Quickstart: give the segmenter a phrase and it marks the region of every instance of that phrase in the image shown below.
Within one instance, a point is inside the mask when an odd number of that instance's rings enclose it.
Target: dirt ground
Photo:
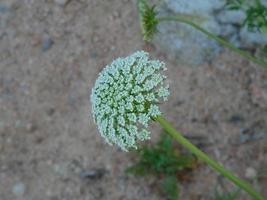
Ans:
[[[196,144],[239,176],[249,181],[267,197],[267,71],[226,50],[212,62],[201,66],[185,66],[176,61],[168,59],[168,54],[161,51],[159,47],[144,44],[141,37],[136,7],[131,0],[72,0],[68,1],[60,0],[0,0],[0,200],[18,199],[23,200],[153,200],[164,199],[156,187],[153,178],[137,178],[125,174],[123,170],[133,162],[131,154],[105,144],[92,120],[89,95],[99,71],[116,57],[129,55],[137,50],[144,49],[150,52],[152,58],[157,58],[166,62],[168,69],[167,74],[171,89],[171,99],[162,106],[163,115]],[[193,173],[193,180],[181,184],[181,200],[211,200],[216,186],[230,188],[234,187],[206,166],[202,166]],[[153,132],[152,138],[154,141],[162,130],[157,124],[151,124]],[[242,193],[239,199],[250,199],[246,194]]]

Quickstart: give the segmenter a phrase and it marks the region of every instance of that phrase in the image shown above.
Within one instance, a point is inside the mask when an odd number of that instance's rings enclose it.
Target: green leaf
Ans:
[[[176,177],[172,176],[167,176],[169,177],[164,178],[161,185],[161,188],[164,193],[168,198],[168,199],[173,200],[177,200],[178,198],[179,192],[178,188],[177,181]]]
[[[258,31],[263,33],[266,28],[267,30],[267,10],[266,5],[262,4],[260,0],[251,1],[245,0],[227,0],[225,7],[229,10],[241,10],[245,12],[246,14],[245,20],[243,21],[242,25],[247,27],[248,30],[252,32]]]
[[[183,179],[179,174],[189,173],[186,170],[194,169],[196,161],[196,158],[191,154],[180,151],[179,147],[175,146],[173,141],[171,137],[167,134],[163,133],[160,138],[160,139],[156,144],[143,146],[139,148],[136,152],[138,159],[136,163],[130,167],[126,169],[126,172],[135,175],[139,176],[154,175],[160,178],[165,177],[160,183],[162,190],[170,200],[176,200],[178,197],[178,189],[177,182],[179,178]]]
[[[147,172],[145,166],[143,166],[143,165],[139,163],[137,164],[127,168],[125,171],[127,173],[139,176],[143,176],[147,175]]]
[[[127,169],[126,171],[133,174],[138,175],[157,174],[155,175],[164,174],[168,176],[171,175],[176,175],[180,171],[187,169],[193,168],[195,162],[195,158],[192,154],[188,154],[182,153],[174,146],[172,140],[170,136],[166,134],[162,134],[159,142],[154,145],[141,147],[137,152],[139,159],[136,164]]]
[[[192,155],[182,155],[180,156],[179,157],[179,158],[176,163],[181,169],[188,168],[192,167],[193,162],[195,161],[195,157]]]

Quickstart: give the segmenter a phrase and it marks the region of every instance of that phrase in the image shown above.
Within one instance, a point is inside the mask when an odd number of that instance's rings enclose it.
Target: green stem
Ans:
[[[170,123],[166,121],[163,117],[159,116],[154,119],[159,122],[161,125],[166,131],[166,132],[174,138],[185,147],[192,152],[200,159],[205,162],[209,165],[215,170],[220,173],[238,186],[244,190],[257,200],[266,200],[246,182],[233,175],[230,171],[226,170],[224,167],[213,160],[206,154],[199,149],[188,140],[184,137],[172,127]]]
[[[265,68],[267,68],[267,63],[264,61],[251,55],[248,53],[242,50],[241,50],[230,43],[219,37],[209,32],[203,28],[189,20],[184,17],[181,17],[172,16],[168,17],[161,17],[157,19],[159,21],[157,22],[164,21],[176,21],[184,23],[189,25],[200,31],[205,34],[210,38],[214,40],[228,48],[234,51],[244,57],[264,67]]]

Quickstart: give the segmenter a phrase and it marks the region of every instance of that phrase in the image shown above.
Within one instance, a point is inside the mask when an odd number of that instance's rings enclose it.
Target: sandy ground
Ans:
[[[141,37],[136,7],[132,1],[124,0],[103,1],[99,0],[71,0],[64,4],[64,0],[0,0],[0,200],[16,199],[23,200],[133,200],[164,199],[156,187],[153,178],[138,178],[126,175],[123,170],[132,163],[131,154],[105,144],[92,120],[89,98],[90,92],[99,71],[116,57],[125,56],[141,49],[149,51],[152,57],[164,60],[168,67],[167,73],[171,87],[171,96],[169,102],[163,105],[162,109],[164,114],[172,123],[195,143],[238,175],[248,180],[267,197],[267,71],[242,59],[238,55],[225,51],[211,63],[196,67],[182,65],[178,62],[168,59],[168,55],[156,47],[144,44]],[[212,199],[215,185],[232,188],[234,187],[207,167],[203,165],[194,172],[192,182],[181,183],[181,199],[188,200]],[[162,129],[156,124],[152,124],[153,140],[158,136]],[[242,193],[240,200],[250,199],[246,194]],[[254,175],[259,178],[253,180]]]

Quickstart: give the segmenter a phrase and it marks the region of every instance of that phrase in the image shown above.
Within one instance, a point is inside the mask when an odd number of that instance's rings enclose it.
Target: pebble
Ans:
[[[36,46],[41,44],[42,43],[42,39],[41,36],[37,35],[38,34],[33,34],[35,35],[32,35],[31,45]]]
[[[6,5],[0,3],[0,13],[6,13],[10,10],[9,9]]]
[[[21,128],[22,127],[22,123],[21,120],[16,120],[15,125],[16,128]]]
[[[49,108],[46,112],[48,116],[52,116],[55,112],[55,109],[53,108]]]
[[[92,39],[93,43],[96,43],[100,40],[98,36],[93,36]]]
[[[67,174],[67,168],[66,164],[62,163],[60,164],[55,164],[53,167],[53,169],[55,173],[61,176],[66,176]]]
[[[63,6],[69,1],[67,0],[55,0],[55,3],[61,6]]]
[[[80,172],[80,176],[81,178],[96,179],[100,179],[106,174],[106,170],[104,169],[93,169],[95,170],[82,171]]]
[[[49,37],[47,38],[45,38],[42,43],[42,50],[45,51],[49,50],[52,46],[54,43],[54,41]]]
[[[248,167],[245,172],[245,176],[246,178],[250,178],[251,179],[256,177],[257,175],[257,173],[255,169],[251,167]]]
[[[16,183],[13,187],[12,190],[13,194],[17,196],[17,197],[22,196],[25,192],[25,186],[22,182],[18,182],[20,183]]]
[[[224,10],[220,12],[218,12],[220,13],[216,16],[218,21],[221,23],[228,24],[237,24],[241,25],[244,20],[245,20],[246,16],[245,12],[241,10]]]
[[[241,134],[240,137],[239,141],[240,139],[240,143],[244,143],[249,141],[251,137],[249,136],[251,135],[245,134]]]
[[[37,128],[34,124],[30,123],[29,122],[26,126],[26,130],[29,132],[32,132],[36,130]]]
[[[112,51],[116,50],[116,47],[115,46],[111,46],[110,50]]]
[[[98,56],[99,55],[95,52],[91,52],[90,55],[91,58],[96,59]]]
[[[120,17],[120,13],[116,11],[111,15],[113,15],[113,19],[114,17],[115,19]]]
[[[232,115],[229,120],[230,123],[238,123],[244,121],[244,118],[242,116],[238,115]]]

